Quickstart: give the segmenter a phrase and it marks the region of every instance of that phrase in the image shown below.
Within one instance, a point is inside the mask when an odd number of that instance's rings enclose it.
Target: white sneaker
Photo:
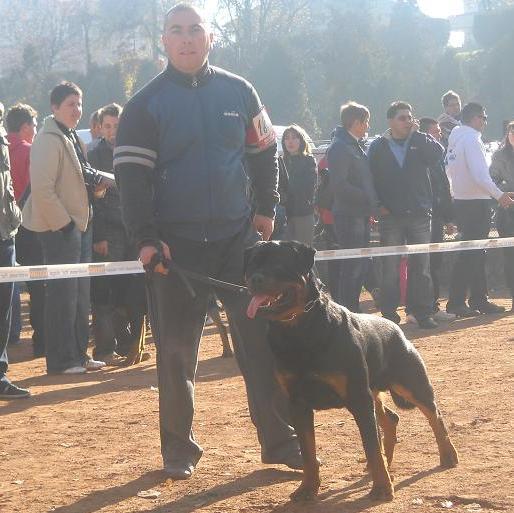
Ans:
[[[454,321],[457,317],[456,314],[450,313],[448,313],[442,310],[439,310],[432,315],[433,319],[439,322],[450,322]]]
[[[85,367],[79,366],[75,366],[65,369],[66,370],[62,371],[62,374],[71,375],[78,374],[82,374],[86,373],[87,369]]]
[[[412,314],[408,314],[406,317],[406,322],[409,324],[417,324],[417,321],[414,315]]]
[[[102,361],[98,361],[91,358],[87,361],[85,365],[87,370],[90,371],[94,370],[98,370],[106,366],[106,363]]]

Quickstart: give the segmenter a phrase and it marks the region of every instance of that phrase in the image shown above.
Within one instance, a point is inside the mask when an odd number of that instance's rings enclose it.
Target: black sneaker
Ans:
[[[0,399],[9,400],[14,399],[27,398],[31,396],[31,394],[29,390],[17,386],[11,383],[9,383],[0,393]]]
[[[461,306],[452,308],[451,307],[446,309],[448,313],[455,314],[457,317],[462,318],[468,318],[475,317],[480,315],[479,311],[469,307],[465,305]]]
[[[388,312],[386,313],[382,313],[382,316],[387,319],[399,325],[401,320],[401,319],[398,313],[394,312]]]
[[[476,311],[477,310],[482,314],[497,314],[505,312],[505,308],[503,306],[497,305],[491,302],[486,302],[476,307]]]

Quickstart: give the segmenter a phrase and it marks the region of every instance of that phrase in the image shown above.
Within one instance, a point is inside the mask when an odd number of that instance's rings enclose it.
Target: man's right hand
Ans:
[[[514,201],[510,195],[514,195],[514,193],[512,192],[504,192],[500,198],[498,198],[498,202],[502,208],[508,208],[514,205]]]
[[[156,247],[151,245],[141,247],[139,254],[139,259],[144,266],[150,264],[152,258],[158,251]],[[166,259],[171,260],[171,253],[168,245],[160,240],[162,247],[163,254]],[[167,276],[168,270],[162,263],[158,263],[153,271]]]
[[[379,212],[380,216],[385,216],[390,215],[390,211],[385,207],[381,206],[383,207],[380,207]]]

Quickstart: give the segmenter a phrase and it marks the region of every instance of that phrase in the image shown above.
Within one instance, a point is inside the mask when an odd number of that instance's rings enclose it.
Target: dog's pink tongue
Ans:
[[[253,296],[248,306],[247,311],[247,315],[250,319],[254,319],[256,315],[258,308],[262,305],[266,303],[270,300],[270,296],[268,295],[261,294]]]

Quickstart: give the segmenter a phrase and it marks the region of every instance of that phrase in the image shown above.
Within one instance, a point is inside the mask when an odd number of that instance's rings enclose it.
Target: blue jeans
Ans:
[[[68,278],[66,279],[48,280],[46,288],[45,309],[45,330],[47,373],[58,373],[68,368],[85,364],[87,357],[86,353],[89,339],[90,278]],[[75,226],[72,231],[68,233],[46,231],[39,234],[43,250],[44,265],[82,263],[91,261],[92,244],[92,233],[90,228],[85,232],[81,232]]]
[[[340,261],[340,274],[338,298],[341,304],[354,312],[359,312],[359,300],[361,291],[368,268],[368,259],[364,258],[346,259]],[[341,248],[348,249],[366,247],[369,245],[370,233],[368,218],[364,217],[353,217],[341,215],[335,215],[334,220],[337,239]]]
[[[8,367],[7,346],[8,345],[11,322],[13,287],[13,283],[0,283],[0,388],[5,388],[10,382],[6,375]],[[5,267],[11,267],[15,265],[15,252],[14,239],[9,239],[5,240],[0,240],[0,266]]]
[[[431,239],[431,217],[427,214],[408,214],[397,216],[391,214],[382,217],[379,225],[381,245],[386,246],[429,243]],[[429,317],[433,311],[433,287],[430,272],[429,253],[410,255],[408,263],[408,289],[407,294],[410,310],[418,321]],[[397,311],[400,300],[399,270],[401,255],[383,257],[382,280],[380,303],[382,315],[389,316]]]

